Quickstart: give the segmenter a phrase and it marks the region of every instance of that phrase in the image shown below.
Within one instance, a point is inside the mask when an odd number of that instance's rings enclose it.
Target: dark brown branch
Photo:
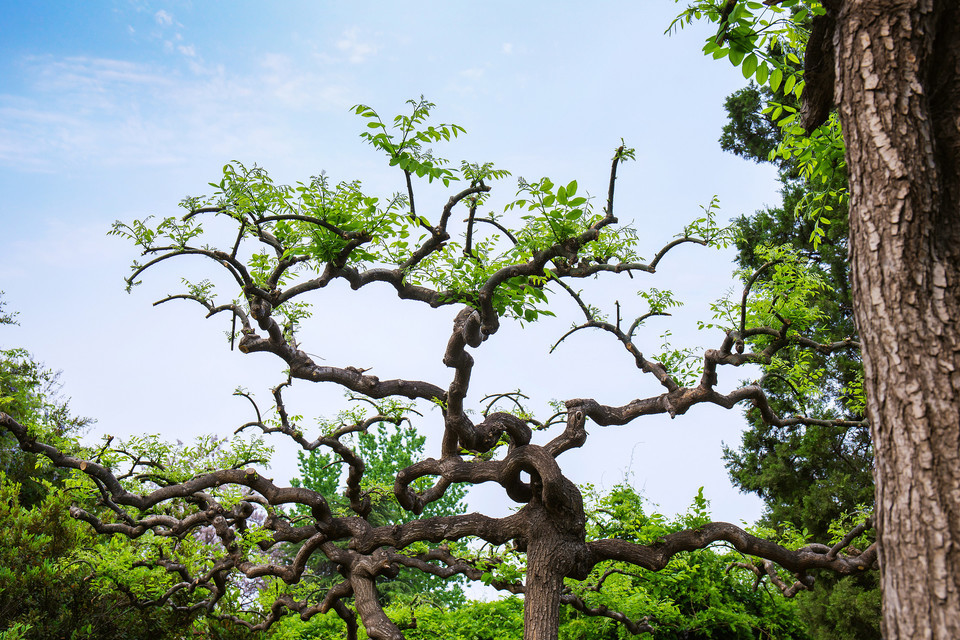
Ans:
[[[421,262],[426,256],[442,247],[443,243],[450,237],[446,229],[447,224],[453,208],[461,201],[469,196],[490,191],[490,187],[481,184],[473,185],[450,197],[443,209],[440,221],[436,228],[429,228],[432,236],[419,248],[399,267],[399,271],[405,272],[411,269]]]
[[[477,222],[484,222],[492,225],[502,232],[508,237],[514,245],[518,244],[518,241],[514,235],[505,227],[498,222],[492,219],[484,218],[475,218],[474,221]]]
[[[596,617],[606,617],[622,624],[631,633],[635,635],[654,632],[655,628],[648,623],[649,618],[646,617],[638,621],[632,620],[627,616],[621,612],[609,609],[606,605],[600,605],[596,607],[591,607],[580,597],[571,593],[561,595],[560,602],[570,606],[586,615]]]
[[[625,272],[640,271],[655,274],[657,266],[664,256],[673,248],[685,243],[691,243],[706,246],[708,242],[698,238],[682,237],[674,240],[663,247],[649,264],[636,262],[632,263],[626,263],[608,264],[603,262],[571,266],[556,269],[557,275],[584,278],[602,272],[621,273]]]
[[[464,248],[464,255],[477,259],[477,257],[472,253],[473,232],[478,202],[478,198],[474,198],[470,204],[468,217],[466,221],[467,225],[466,236]]]
[[[171,246],[147,249],[144,253],[156,253],[162,251],[169,252],[161,255],[136,268],[125,280],[130,285],[135,284],[136,278],[147,269],[161,262],[176,256],[185,255],[200,255],[211,259],[219,263],[229,271],[239,286],[266,293],[254,286],[253,282],[243,264],[228,254],[221,251],[192,248],[182,248]]]
[[[182,219],[185,222],[189,220],[197,215],[204,213],[219,213],[223,212],[226,208],[219,206],[209,206],[192,210],[188,213],[183,216]]]
[[[716,542],[725,541],[742,553],[767,559],[791,571],[805,573],[812,569],[829,569],[843,575],[855,574],[872,567],[877,558],[876,548],[872,547],[858,556],[828,556],[829,548],[821,551],[812,550],[808,547],[793,551],[769,541],[751,535],[734,525],[721,522],[713,522],[694,529],[668,534],[652,545],[638,545],[624,540],[606,539],[587,543],[594,564],[607,560],[625,561],[650,570],[658,571],[664,568],[673,556],[681,552],[702,549]]]
[[[617,169],[620,163],[622,163],[625,146],[621,145],[616,151],[612,160],[608,188],[608,198],[605,213],[607,217],[613,217],[614,207],[614,196],[617,173]],[[616,217],[612,220],[616,223]]]

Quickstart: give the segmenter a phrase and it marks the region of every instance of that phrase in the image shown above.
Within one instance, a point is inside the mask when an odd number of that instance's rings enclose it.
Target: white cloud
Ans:
[[[340,40],[335,43],[336,48],[347,56],[350,63],[359,63],[363,62],[370,56],[374,55],[378,49],[375,45],[367,42],[361,42],[359,38],[358,30],[354,28],[346,30]]]
[[[25,62],[33,65],[40,90],[64,89],[69,90],[77,87],[94,85],[102,87],[108,84],[151,84],[167,82],[162,73],[145,65],[117,59],[75,56],[58,59],[49,56],[29,58]]]
[[[162,26],[169,26],[173,24],[173,16],[167,12],[163,10],[159,10],[154,14],[154,18],[156,22]]]
[[[267,53],[261,59],[262,76],[258,80],[261,93],[284,106],[297,109],[315,107],[319,105],[330,105],[339,108],[344,108],[352,104],[347,98],[345,89],[341,84],[331,82],[313,72],[306,70],[295,60],[286,54]]]
[[[277,55],[265,56],[261,66],[232,74],[222,67],[205,64],[192,46],[178,47],[185,64],[168,61],[163,66],[87,57],[56,58],[51,56],[29,59],[27,75],[33,86],[25,96],[0,95],[0,164],[36,172],[56,172],[72,166],[155,166],[180,164],[197,152],[219,158],[242,150],[244,157],[280,154],[289,156],[302,140],[289,130],[290,115],[285,111],[344,111],[352,102],[345,84],[318,73],[293,57]]]
[[[511,43],[503,43],[501,48],[502,52],[503,53],[507,55],[511,54],[513,51],[513,44]]]

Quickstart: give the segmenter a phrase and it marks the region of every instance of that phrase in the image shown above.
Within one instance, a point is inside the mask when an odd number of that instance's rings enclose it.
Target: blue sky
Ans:
[[[185,271],[160,270],[129,296],[121,283],[136,252],[122,241],[105,235],[113,220],[177,214],[181,198],[204,193],[230,159],[265,166],[279,183],[305,180],[325,169],[334,180],[360,178],[368,190],[382,196],[403,188],[397,174],[357,137],[364,125],[348,108],[362,102],[391,117],[421,93],[437,104],[436,119],[465,126],[469,135],[438,150],[452,160],[490,161],[530,180],[545,175],[603,196],[611,152],[623,139],[637,150],[637,161],[624,167],[618,186],[618,215],[637,224],[649,257],[717,194],[725,218],[778,202],[775,173],[719,151],[723,97],[746,83],[736,68],[700,55],[705,31],[696,26],[668,37],[663,32],[680,7],[672,2],[420,2],[167,2],[117,1],[5,3],[0,10],[0,286],[11,309],[20,311],[21,327],[2,329],[0,345],[26,347],[62,375],[76,411],[99,419],[92,436],[149,432],[173,439],[213,431],[226,434],[249,417],[246,406],[229,394],[240,384],[262,395],[279,380],[279,363],[228,351],[221,326],[187,305],[152,308],[150,303],[175,289],[180,276],[205,277],[200,264],[184,264]],[[718,517],[735,521],[757,517],[760,503],[731,489],[720,459],[720,441],[738,442],[741,412],[698,409],[673,421],[655,418],[616,430],[593,429],[585,449],[560,458],[573,479],[609,487],[630,468],[634,482],[667,512],[682,510],[703,484]],[[545,354],[576,317],[572,307],[561,307],[563,319],[529,329],[507,328],[477,352],[477,394],[520,387],[537,401],[590,395],[610,404],[657,392],[613,346],[596,336]],[[308,332],[310,352],[323,354],[332,364],[383,367],[384,375],[422,375],[446,386],[448,373],[439,363],[451,313],[430,314],[372,291],[353,296],[344,288],[332,288]],[[656,353],[663,330],[671,329],[675,345],[717,346],[721,337],[696,333],[695,322],[731,285],[731,254],[683,248],[643,285],[675,290],[688,305],[667,323],[651,328],[645,353]],[[304,413],[332,415],[340,393],[301,385],[294,394]],[[632,300],[638,283],[626,283],[626,294],[603,282],[597,300]],[[285,479],[296,469],[291,449],[279,449],[273,471]],[[421,191],[425,210],[446,200],[442,190],[432,186]],[[515,192],[515,182],[507,180],[493,197],[500,206]],[[478,508],[501,500],[486,489],[474,498]],[[725,372],[727,388],[749,372]],[[363,333],[362,346],[344,339],[348,331]]]

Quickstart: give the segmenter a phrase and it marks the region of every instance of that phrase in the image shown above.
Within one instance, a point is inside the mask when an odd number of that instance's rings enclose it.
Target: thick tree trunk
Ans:
[[[560,598],[564,577],[562,547],[561,540],[553,535],[548,538],[541,538],[528,546],[524,601],[524,640],[556,640],[559,632],[559,614]]]
[[[948,640],[960,639],[960,169],[960,2],[956,0],[847,0],[839,6],[834,37],[838,104],[844,133],[851,188],[850,239],[855,314],[862,342],[868,405],[876,457],[877,514],[884,607],[884,636],[889,640],[925,638]]]
[[[524,599],[524,640],[554,640],[558,639],[560,598],[564,585],[564,578],[569,577],[581,580],[586,578],[592,566],[588,559],[590,554],[585,542],[585,520],[582,497],[578,489],[568,479],[559,477],[548,492],[537,482],[531,483],[536,494],[550,494],[550,508],[546,507],[540,499],[535,497],[522,510],[526,520],[526,569]]]

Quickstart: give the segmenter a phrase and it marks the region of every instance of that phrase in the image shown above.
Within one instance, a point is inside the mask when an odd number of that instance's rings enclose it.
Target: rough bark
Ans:
[[[528,546],[524,609],[524,640],[556,640],[559,632],[559,608],[564,576],[562,566],[565,562],[562,540],[554,536],[545,536],[539,538]]]
[[[524,640],[556,640],[559,632],[559,606],[566,576],[585,579],[593,565],[585,540],[585,518],[582,495],[575,485],[560,474],[558,467],[553,474],[553,458],[542,448],[526,447],[533,455],[525,456],[521,466],[531,474],[530,490],[534,498],[520,511],[525,520],[525,535],[518,545],[525,546],[527,563],[524,593]]]
[[[884,604],[884,635],[890,640],[911,638],[952,639],[960,637],[960,333],[956,324],[960,316],[960,171],[960,4],[954,0],[847,0],[838,10],[833,41],[836,51],[836,97],[845,138],[851,187],[850,238],[855,315],[861,337],[868,405],[876,458],[877,511]]]

